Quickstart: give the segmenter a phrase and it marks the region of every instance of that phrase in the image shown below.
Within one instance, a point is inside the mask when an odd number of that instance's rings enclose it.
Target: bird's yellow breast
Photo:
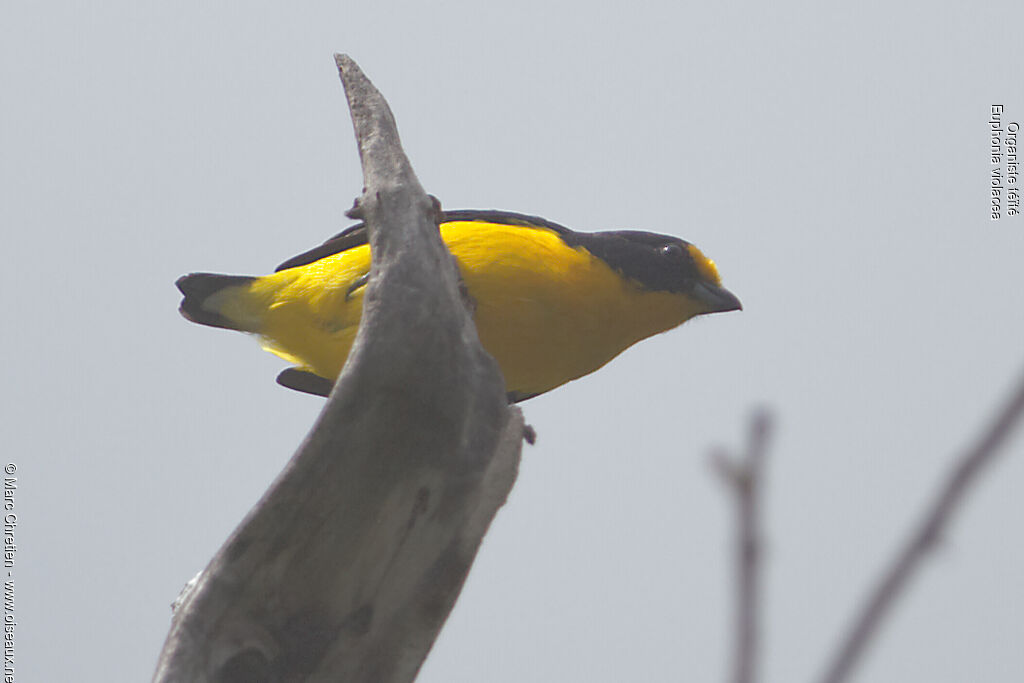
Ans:
[[[546,391],[599,368],[636,341],[671,328],[701,312],[691,300],[675,293],[646,291],[583,248],[568,246],[556,232],[547,229],[473,221],[454,221],[441,224],[441,236],[456,259],[470,295],[475,299],[475,322],[482,345],[500,363],[508,391],[525,396]],[[234,318],[260,319],[250,328],[258,331],[267,350],[332,381],[340,372],[357,331],[365,288],[357,283],[370,269],[370,250],[365,244],[299,267],[287,269],[255,280],[235,302],[224,302],[224,314]]]

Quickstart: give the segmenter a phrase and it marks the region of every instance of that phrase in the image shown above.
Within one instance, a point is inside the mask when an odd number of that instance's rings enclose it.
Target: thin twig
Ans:
[[[736,603],[735,624],[736,636],[732,682],[737,683],[753,683],[756,679],[756,667],[759,651],[761,555],[763,543],[760,530],[760,499],[763,465],[771,422],[770,416],[762,411],[752,417],[746,453],[740,458],[731,458],[723,449],[715,450],[711,460],[725,483],[734,494],[737,514],[737,528],[735,554],[736,578]]]
[[[937,493],[924,518],[895,556],[891,565],[883,574],[835,651],[820,683],[840,683],[846,680],[862,656],[866,647],[878,633],[881,623],[889,613],[922,561],[935,546],[963,498],[982,470],[993,462],[997,453],[1024,414],[1024,377],[1015,392],[991,425],[981,436],[975,445],[963,454],[954,464],[945,483]]]

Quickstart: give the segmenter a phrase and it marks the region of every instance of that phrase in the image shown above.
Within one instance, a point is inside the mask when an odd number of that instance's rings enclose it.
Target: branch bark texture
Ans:
[[[502,378],[495,362],[479,345],[472,319],[460,295],[456,268],[438,233],[435,206],[425,194],[401,148],[395,123],[386,101],[349,57],[335,56],[350,107],[364,173],[364,192],[353,211],[367,223],[373,258],[360,329],[345,368],[314,427],[275,482],[181,598],[153,680],[158,682],[327,681],[371,681],[385,683],[413,680],[453,605],[488,526],[515,482],[524,428],[520,411],[507,406]]]

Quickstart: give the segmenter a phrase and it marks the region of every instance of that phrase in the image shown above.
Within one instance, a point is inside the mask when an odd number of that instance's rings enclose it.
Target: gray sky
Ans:
[[[941,479],[952,456],[971,440],[1024,367],[1024,218],[989,219],[988,106],[1003,103],[1007,122],[1024,120],[1022,7],[1018,2],[965,7],[861,2],[830,9],[808,4],[558,3],[111,3],[5,3],[0,26],[0,219],[8,259],[0,277],[4,300],[2,432],[6,460],[17,464],[16,671],[20,682],[148,680],[169,624],[169,604],[251,507],[300,442],[323,401],[279,388],[272,379],[284,364],[241,335],[190,325],[178,316],[174,279],[189,271],[259,274],[339,230],[362,183],[350,125],[331,54],[349,52],[389,99],[419,179],[450,208],[501,208],[537,214],[582,230],[634,228],[674,234],[700,245],[747,307],[743,313],[709,317],[642,343],[596,374],[522,405],[540,439],[525,452],[518,484],[487,537],[464,592],[422,673],[420,681],[715,681],[724,676],[729,647],[731,510],[706,461],[710,446],[740,444],[751,407],[768,404],[780,419],[767,482],[766,681],[809,681],[867,586]],[[1024,681],[1023,439],[1018,435],[902,604],[859,681]]]

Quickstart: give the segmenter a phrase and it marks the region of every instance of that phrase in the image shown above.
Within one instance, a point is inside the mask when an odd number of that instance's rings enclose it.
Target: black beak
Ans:
[[[695,286],[693,292],[694,297],[706,306],[705,313],[715,313],[742,310],[742,305],[739,299],[732,293],[723,287],[705,282],[698,282]]]

